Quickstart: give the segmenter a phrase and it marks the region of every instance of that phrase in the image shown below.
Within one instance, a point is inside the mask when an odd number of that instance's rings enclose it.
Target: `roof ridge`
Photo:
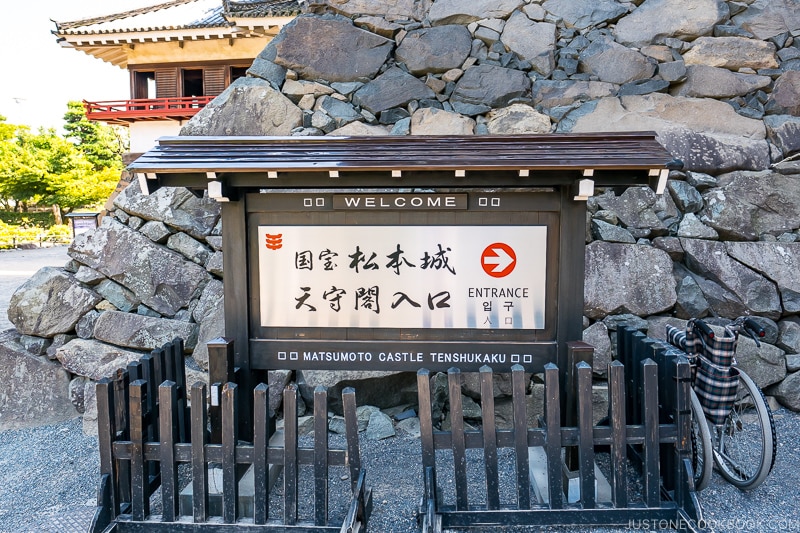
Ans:
[[[194,2],[198,0],[170,0],[166,2],[119,13],[67,22],[62,22],[52,21],[56,24],[57,32],[72,29],[79,27],[86,26],[119,20],[139,15],[158,11],[169,8]]]

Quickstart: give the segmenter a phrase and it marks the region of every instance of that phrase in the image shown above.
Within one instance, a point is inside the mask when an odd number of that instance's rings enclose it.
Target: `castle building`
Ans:
[[[109,95],[108,101],[84,102],[88,119],[127,126],[130,134],[130,153],[141,153],[152,147],[156,139],[162,136],[177,135],[182,125],[235,80],[244,75],[254,59],[283,26],[299,14],[298,0],[169,0],[149,6],[108,15],[65,22],[55,22],[56,28],[53,33],[63,47],[76,49],[128,71],[130,76],[130,93],[128,98],[118,95]]]

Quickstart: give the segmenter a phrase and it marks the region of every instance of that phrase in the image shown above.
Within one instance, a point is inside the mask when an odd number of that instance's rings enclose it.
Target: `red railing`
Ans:
[[[118,101],[89,102],[83,101],[87,118],[91,120],[122,124],[145,120],[186,119],[193,116],[213,99],[213,96],[202,96],[200,97],[184,97],[145,99],[134,99]]]

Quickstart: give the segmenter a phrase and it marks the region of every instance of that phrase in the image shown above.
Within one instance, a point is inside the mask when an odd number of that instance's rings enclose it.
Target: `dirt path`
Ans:
[[[67,252],[68,246],[56,246],[48,248],[39,248],[27,250],[0,250],[0,332],[13,327],[7,318],[7,310],[11,297],[18,287],[30,278],[41,268],[47,266],[62,266],[70,260]]]

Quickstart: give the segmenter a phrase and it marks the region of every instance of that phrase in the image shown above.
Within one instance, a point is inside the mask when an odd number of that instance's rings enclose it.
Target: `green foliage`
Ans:
[[[0,206],[10,209],[27,211],[30,206],[57,206],[67,212],[80,207],[93,207],[102,202],[114,191],[122,168],[121,155],[124,147],[112,128],[87,121],[81,104],[73,102],[68,107],[66,130],[71,134],[68,138],[61,137],[53,130],[40,129],[38,133],[31,133],[27,127],[7,124],[0,119]]]
[[[52,210],[48,210],[44,211],[31,211],[26,213],[0,210],[0,222],[4,222],[8,225],[13,225],[25,227],[39,226],[44,227],[48,227],[55,224],[54,216]]]
[[[127,141],[120,129],[111,127],[98,122],[88,121],[82,102],[71,101],[67,104],[68,110],[64,117],[65,122],[64,129],[67,133],[66,138],[74,142],[79,151],[81,151],[97,170],[110,167],[121,168],[121,155],[127,151]]]
[[[39,225],[22,225],[8,224],[0,219],[0,249],[12,248],[16,245],[28,243],[66,243],[70,242],[72,237],[70,228],[68,224],[56,225],[51,225],[46,228]],[[5,213],[0,212],[0,216],[5,217]]]

